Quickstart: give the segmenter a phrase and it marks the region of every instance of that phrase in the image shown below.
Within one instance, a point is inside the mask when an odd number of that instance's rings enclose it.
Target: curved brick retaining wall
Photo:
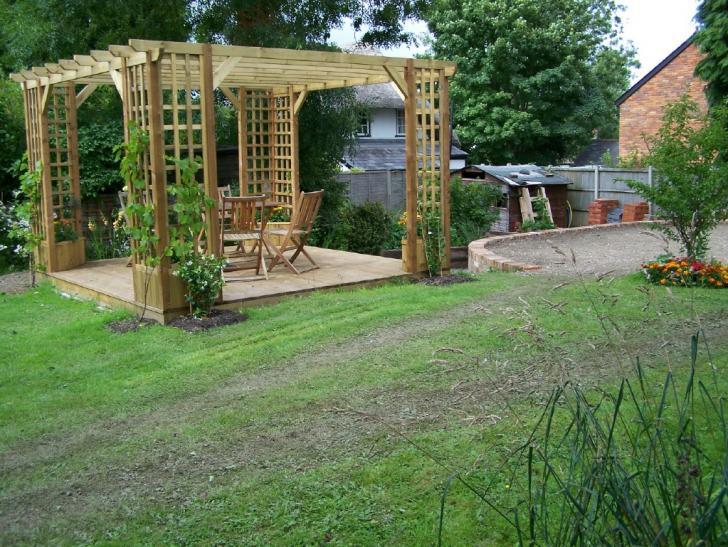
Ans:
[[[516,261],[501,256],[487,247],[498,241],[524,239],[547,239],[567,233],[573,235],[582,232],[592,232],[598,230],[615,230],[642,224],[652,224],[654,221],[644,221],[615,224],[605,224],[531,232],[510,234],[501,236],[494,236],[473,241],[468,246],[468,271],[473,272],[483,272],[492,269],[506,271],[529,271],[541,269],[540,265]]]

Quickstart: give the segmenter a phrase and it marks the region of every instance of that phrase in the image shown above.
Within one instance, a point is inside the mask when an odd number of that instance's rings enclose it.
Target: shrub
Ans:
[[[451,235],[451,244],[457,246],[466,245],[471,241],[483,236],[488,232],[498,216],[494,209],[501,197],[500,189],[493,185],[474,183],[464,184],[460,177],[455,177],[451,180],[450,191],[451,221],[450,231]]]
[[[347,249],[354,252],[377,255],[381,252],[389,237],[389,233],[392,223],[392,217],[380,203],[368,202],[358,206],[349,204],[344,217],[348,226],[346,242]]]
[[[123,127],[121,122],[114,121],[105,123],[96,123],[79,127],[78,132],[78,141],[81,194],[83,198],[92,198],[102,193],[120,190],[124,183],[120,170],[119,161],[114,151],[123,140]]]
[[[22,239],[17,236],[15,231],[18,219],[14,209],[11,205],[7,205],[0,202],[0,272],[2,272],[26,266],[26,261],[23,256],[22,249],[23,243]]]
[[[715,107],[708,115],[700,115],[695,102],[684,96],[681,100],[666,108],[662,125],[656,136],[648,139],[650,150],[646,160],[656,169],[652,187],[642,182],[631,180],[625,181],[646,200],[655,203],[659,217],[667,221],[663,224],[655,224],[654,228],[680,244],[686,255],[692,259],[702,259],[708,251],[709,235],[716,225],[728,215],[728,159],[725,152],[728,148],[728,106]]]
[[[313,245],[361,253],[378,255],[386,247],[391,244],[392,228],[396,221],[392,215],[379,203],[368,202],[361,205],[355,205],[346,200],[338,211],[330,218],[337,218],[336,224],[329,226],[322,226],[317,220],[310,241]]]
[[[204,317],[208,316],[224,284],[222,269],[225,262],[224,258],[202,253],[191,253],[187,258],[180,262],[174,272],[176,276],[185,281],[187,289],[185,297],[190,304],[192,312],[195,317]]]
[[[708,263],[688,258],[661,257],[656,260],[642,265],[643,271],[646,277],[651,283],[670,286],[685,286],[690,287],[694,286],[714,288],[723,288],[728,287],[728,265],[716,261]]]
[[[532,205],[534,213],[534,220],[525,220],[521,223],[520,230],[522,232],[538,231],[543,230],[554,229],[555,226],[549,217],[547,211],[547,199],[540,197],[534,197],[532,200]]]

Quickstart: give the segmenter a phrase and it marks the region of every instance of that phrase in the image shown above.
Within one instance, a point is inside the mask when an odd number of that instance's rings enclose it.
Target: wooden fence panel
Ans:
[[[588,205],[597,198],[618,200],[622,206],[628,203],[636,203],[644,200],[626,184],[625,180],[636,180],[650,184],[651,178],[650,169],[590,168],[555,168],[551,170],[555,173],[565,177],[572,181],[568,188],[567,197],[572,208],[573,215],[572,226],[583,226],[588,224]]]

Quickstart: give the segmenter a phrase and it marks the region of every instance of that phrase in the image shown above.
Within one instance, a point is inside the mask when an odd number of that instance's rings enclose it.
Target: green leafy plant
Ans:
[[[653,227],[681,245],[683,251],[690,259],[703,259],[707,252],[710,233],[720,221],[728,217],[728,160],[725,153],[728,148],[728,106],[715,107],[709,114],[700,114],[697,104],[687,96],[683,96],[679,101],[666,107],[661,127],[656,135],[648,139],[650,149],[646,160],[656,169],[652,186],[632,179],[625,182],[646,200],[654,204],[659,218],[664,219],[666,223],[655,223]]]
[[[88,235],[86,243],[86,253],[89,260],[107,259],[128,256],[130,250],[129,235],[123,210],[112,215],[113,221],[102,214],[99,218],[88,221]]]
[[[224,258],[202,253],[200,246],[200,234],[204,233],[205,223],[203,213],[207,208],[215,207],[215,201],[207,196],[196,179],[196,174],[201,166],[199,158],[179,158],[169,157],[166,159],[174,164],[180,175],[177,184],[168,187],[168,191],[174,198],[172,209],[176,215],[177,225],[170,229],[170,242],[166,252],[177,264],[174,274],[186,282],[186,298],[195,317],[207,317],[224,284],[222,268],[225,262]]]
[[[368,202],[361,205],[349,207],[346,218],[350,228],[347,240],[347,247],[349,251],[376,255],[380,253],[389,237],[389,232],[392,222],[391,217],[384,207],[379,203]]]
[[[472,241],[481,237],[487,233],[498,216],[494,209],[501,198],[501,191],[493,185],[478,183],[463,184],[461,177],[454,177],[450,184],[450,206],[451,212],[450,217],[451,221],[450,232],[452,245],[466,245]]]
[[[24,161],[20,179],[20,188],[15,194],[15,215],[17,219],[9,233],[10,237],[20,242],[15,251],[22,256],[27,257],[31,276],[31,285],[35,286],[35,271],[41,267],[36,262],[36,252],[43,240],[43,235],[41,229],[41,212],[40,208],[41,196],[42,164],[37,162],[33,169],[27,169],[27,162]]]
[[[439,208],[429,209],[421,213],[421,231],[424,242],[424,249],[428,272],[431,277],[441,275],[445,256],[445,241],[443,233],[440,209]]]
[[[120,174],[119,158],[113,152],[123,140],[123,128],[121,123],[117,121],[103,123],[96,123],[78,127],[78,147],[80,171],[80,182],[81,194],[83,198],[93,198],[104,192],[119,191],[125,182]]]
[[[159,239],[154,230],[154,206],[148,189],[143,166],[143,160],[149,146],[149,135],[132,120],[129,124],[129,139],[115,148],[116,157],[120,162],[120,170],[128,192],[128,203],[126,209],[127,218],[131,219],[129,231],[132,242],[132,252],[137,262],[153,268],[159,265],[162,253],[158,252],[157,247]]]
[[[129,231],[131,242],[132,255],[135,261],[145,266],[144,277],[144,290],[142,311],[139,320],[143,320],[147,306],[147,299],[153,271],[160,263],[165,250],[157,250],[159,238],[155,231],[154,206],[147,184],[144,171],[144,161],[149,145],[149,136],[147,132],[140,128],[135,121],[129,121],[129,139],[115,148],[116,157],[120,163],[120,171],[128,191],[128,203],[125,211],[126,217],[130,220]]]
[[[199,245],[199,237],[205,227],[205,222],[203,214],[206,209],[215,205],[215,201],[206,196],[196,178],[196,173],[201,168],[200,158],[181,158],[167,157],[168,161],[174,164],[180,175],[178,183],[168,186],[168,193],[175,198],[172,209],[176,216],[176,226],[172,226],[170,230],[170,242],[166,254],[176,260],[182,261],[192,254],[196,253]]]
[[[334,226],[321,229],[315,229],[311,241],[313,245],[344,250],[361,253],[378,255],[388,245],[391,240],[392,227],[396,221],[390,213],[379,203],[369,202],[359,205],[352,204],[349,200],[345,200],[336,216],[338,220]]]
[[[208,316],[224,284],[222,269],[226,259],[210,254],[192,252],[186,258],[179,262],[173,274],[185,281],[187,289],[186,299],[190,305],[192,313],[195,317],[204,317]]]
[[[548,214],[548,199],[541,197],[534,197],[532,200],[532,206],[534,214],[534,220],[525,220],[521,223],[520,230],[522,232],[538,231],[543,230],[554,229],[555,227]]]

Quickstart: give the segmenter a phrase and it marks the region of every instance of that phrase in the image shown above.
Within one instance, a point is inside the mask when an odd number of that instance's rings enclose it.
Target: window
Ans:
[[[371,133],[370,128],[370,118],[368,112],[364,112],[359,114],[359,125],[357,131],[357,136],[365,137],[369,137]]]
[[[405,115],[403,109],[398,109],[396,112],[396,136],[405,136]]]

